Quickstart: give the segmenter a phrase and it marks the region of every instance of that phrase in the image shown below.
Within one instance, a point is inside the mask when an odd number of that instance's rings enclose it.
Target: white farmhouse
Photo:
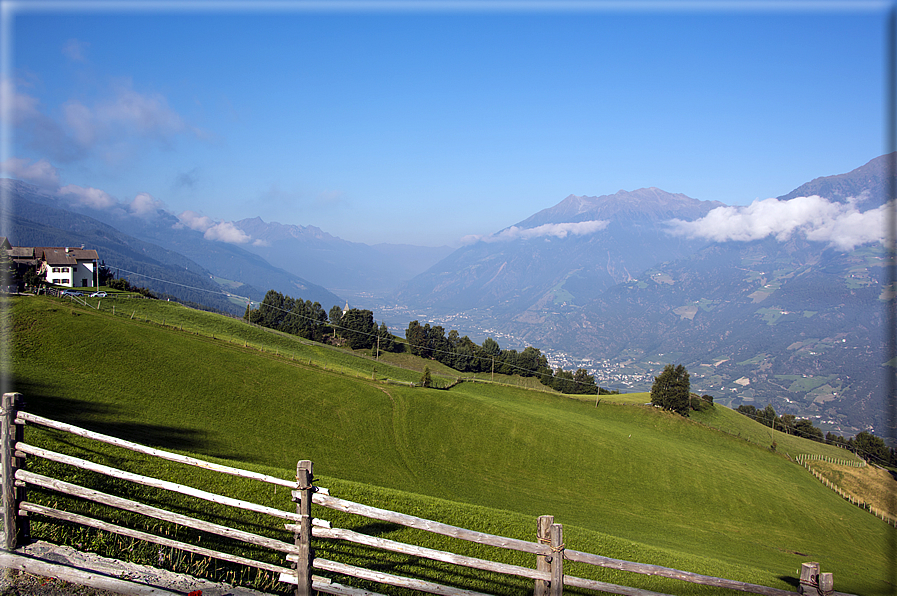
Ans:
[[[98,255],[97,250],[80,248],[60,247],[34,247],[34,257],[39,260],[38,275],[45,277],[47,282],[57,285],[71,287],[93,287],[97,286],[98,264]]]

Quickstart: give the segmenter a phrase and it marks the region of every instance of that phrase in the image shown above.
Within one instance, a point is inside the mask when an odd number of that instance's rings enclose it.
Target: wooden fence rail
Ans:
[[[140,445],[18,410],[22,405],[18,394],[4,394],[0,411],[0,470],[3,482],[3,548],[10,553],[0,560],[6,562],[28,538],[28,515],[80,525],[142,541],[277,574],[279,581],[294,585],[297,596],[310,596],[315,592],[351,596],[380,596],[374,592],[343,585],[323,576],[313,575],[313,570],[445,596],[487,596],[477,592],[410,577],[404,577],[316,557],[312,542],[339,541],[497,574],[523,578],[534,582],[534,596],[561,596],[564,586],[627,596],[665,596],[651,591],[566,575],[563,562],[568,561],[768,596],[793,596],[793,592],[657,566],[618,560],[565,548],[563,528],[551,515],[538,518],[535,542],[489,534],[332,497],[326,489],[314,485],[312,461],[299,461],[295,481],[289,481]],[[174,462],[290,488],[296,511],[286,511],[107,466],[25,443],[22,430],[27,422]],[[275,518],[283,529],[293,533],[292,542],[233,528],[25,470],[25,456],[34,457],[141,485],[161,489],[199,500]],[[27,486],[44,489],[272,551],[284,560],[284,564],[265,562],[137,530],[27,500]],[[535,568],[508,564],[394,541],[331,526],[330,522],[311,517],[312,505],[493,547],[534,555]],[[824,587],[827,595],[848,596],[832,591],[831,574],[819,574],[818,564],[806,564],[801,579],[800,594]],[[72,571],[70,581],[82,581],[83,570]],[[53,574],[60,577],[60,566],[52,566]]]

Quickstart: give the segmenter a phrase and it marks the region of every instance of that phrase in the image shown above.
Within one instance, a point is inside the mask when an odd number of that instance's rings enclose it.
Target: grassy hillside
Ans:
[[[463,383],[448,391],[415,389],[381,380],[415,381],[420,373],[252,327],[239,321],[154,301],[121,301],[114,316],[105,302],[99,312],[45,297],[12,300],[14,387],[26,396],[27,410],[140,442],[280,470],[288,478],[299,459],[313,459],[317,475],[358,492],[352,498],[454,523],[452,515],[470,516],[467,526],[531,538],[537,514],[553,514],[565,527],[568,547],[790,589],[802,561],[820,561],[824,571],[834,571],[836,590],[861,594],[890,594],[889,567],[894,529],[836,496],[781,453],[827,453],[844,458],[842,450],[792,437],[777,438],[778,454],[768,450],[768,429],[720,406],[700,419],[729,432],[723,432],[657,409],[622,402],[644,403],[644,396],[605,396],[600,403],[500,385]],[[631,576],[626,582],[649,587],[656,580]],[[709,593],[677,586],[674,593]],[[498,514],[470,513],[478,506]],[[375,485],[368,498],[362,485]]]

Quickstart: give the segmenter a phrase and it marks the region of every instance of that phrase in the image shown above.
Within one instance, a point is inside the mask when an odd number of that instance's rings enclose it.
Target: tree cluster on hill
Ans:
[[[690,392],[690,375],[682,364],[678,365],[667,364],[661,374],[655,378],[651,391],[651,403],[666,410],[675,412],[687,417],[690,411],[701,411],[713,407],[713,397],[706,394],[702,396]]]
[[[797,419],[793,414],[785,414],[779,417],[772,406],[768,405],[763,409],[759,409],[752,405],[740,405],[735,410],[771,428],[818,442],[839,446],[849,449],[870,462],[897,467],[897,449],[889,448],[883,439],[867,431],[862,431],[855,436],[846,439],[842,436],[830,432],[825,434],[808,419]]]
[[[352,349],[369,349],[379,347],[380,351],[400,352],[400,344],[397,344],[384,322],[378,327],[374,320],[372,311],[364,309],[349,309],[344,312],[338,305],[330,309],[328,318],[320,303],[284,295],[274,290],[269,290],[256,310],[248,306],[243,317],[252,323],[319,342],[328,342],[337,345],[344,345]]]
[[[553,372],[544,355],[535,347],[527,347],[522,352],[512,349],[503,350],[493,338],[486,338],[481,347],[454,329],[447,334],[442,326],[420,325],[418,321],[412,321],[406,331],[407,344],[399,343],[384,323],[376,324],[373,312],[365,309],[343,309],[336,305],[326,314],[319,303],[286,296],[274,290],[269,290],[256,310],[247,305],[244,317],[249,322],[316,341],[358,349],[371,349],[383,352],[401,352],[406,350],[417,356],[436,360],[460,372],[494,372],[507,375],[515,374],[526,377],[538,377],[541,383],[565,394],[580,394],[617,393],[600,389],[586,369],[581,368],[574,372],[566,371],[559,367]]]
[[[840,435],[836,435],[830,432],[826,434],[825,439],[826,443],[843,447],[851,450],[870,463],[897,468],[897,448],[889,448],[883,439],[867,431],[862,431],[855,436],[846,439]]]
[[[592,375],[582,367],[574,373],[560,368],[553,372],[545,356],[536,347],[526,347],[522,352],[512,349],[501,350],[499,343],[492,338],[485,339],[482,345],[478,345],[467,336],[461,336],[457,330],[450,330],[447,336],[443,326],[420,325],[416,319],[410,323],[405,334],[409,351],[415,355],[436,360],[460,372],[492,372],[508,375],[515,374],[525,377],[538,377],[543,384],[563,393],[572,394],[596,394],[600,391]]]
[[[266,294],[258,309],[253,310],[247,305],[248,320],[252,323],[315,341],[322,341],[329,330],[327,315],[319,303],[286,296],[274,290],[269,290]]]
[[[741,405],[735,410],[771,428],[819,442],[824,442],[824,437],[822,431],[813,425],[809,419],[797,419],[793,414],[785,414],[780,417],[776,415],[775,409],[770,405],[761,410],[752,405]]]
[[[126,292],[132,292],[140,294],[146,298],[157,299],[158,297],[156,294],[147,288],[135,286],[131,285],[127,279],[121,278],[115,279],[107,279],[106,287]]]

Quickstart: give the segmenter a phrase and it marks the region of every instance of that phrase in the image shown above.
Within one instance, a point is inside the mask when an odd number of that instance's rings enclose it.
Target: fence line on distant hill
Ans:
[[[827,478],[810,466],[805,458],[800,463],[818,479],[821,483],[835,492],[840,496],[849,502],[874,515],[889,524],[897,528],[897,518],[882,510],[873,506],[872,504],[858,499],[832,482]]]
[[[865,460],[855,461],[846,460],[829,456],[816,454],[799,454],[795,456],[795,460],[799,463],[803,464],[810,461],[823,461],[839,465],[855,467],[865,467],[868,465]]]
[[[343,541],[497,574],[515,576],[534,581],[534,596],[560,596],[565,586],[629,596],[664,596],[656,592],[564,575],[564,560],[769,596],[793,596],[794,592],[657,566],[618,560],[566,548],[562,526],[551,516],[539,517],[535,542],[487,534],[332,497],[326,489],[314,485],[312,461],[299,461],[295,482],[152,448],[20,411],[20,394],[4,393],[0,415],[0,470],[3,482],[3,547],[9,554],[3,556],[3,564],[27,570],[34,560],[16,552],[20,542],[28,538],[28,515],[71,523],[277,574],[280,581],[296,585],[297,596],[310,596],[314,591],[353,596],[379,596],[373,592],[341,585],[328,578],[312,575],[312,569],[445,596],[485,596],[478,592],[439,584],[418,578],[403,577],[316,557],[311,539]],[[23,427],[28,422],[174,462],[291,488],[297,512],[282,510],[122,470],[24,443]],[[215,523],[28,471],[25,466],[25,456],[36,457],[145,486],[167,490],[185,496],[275,518],[282,529],[291,532],[292,540],[288,541]],[[133,529],[67,511],[28,501],[26,490],[30,486],[56,492],[262,548],[284,558],[293,567],[254,559]],[[415,546],[333,527],[328,521],[311,518],[312,503],[318,506],[481,544],[532,554],[535,558],[535,569]],[[828,595],[845,596],[832,590],[832,573],[820,573],[817,563],[805,563],[801,572],[801,594],[818,588]],[[84,570],[66,572],[56,565],[52,574],[66,581],[82,582]],[[103,587],[104,578],[98,577],[92,586]],[[419,567],[424,574],[429,567],[424,563]]]
[[[861,458],[857,461],[848,460],[817,454],[802,454],[794,457],[793,460],[800,464],[799,458],[804,458],[812,460],[828,461],[832,463],[838,463],[842,465],[856,467],[864,467],[868,465],[866,461]],[[741,434],[741,432],[735,433],[728,429],[716,426],[706,421],[701,421],[702,425],[727,434],[753,444],[773,450],[772,445],[768,445],[751,439]],[[847,447],[841,445],[829,443],[819,443],[843,449],[850,451]],[[790,455],[786,454],[791,459]]]

